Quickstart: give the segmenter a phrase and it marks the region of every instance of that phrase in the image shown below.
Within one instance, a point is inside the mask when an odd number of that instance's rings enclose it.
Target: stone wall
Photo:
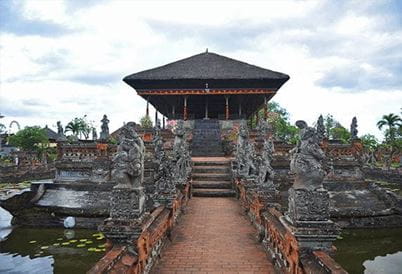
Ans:
[[[0,167],[0,183],[16,183],[24,181],[47,179],[54,178],[55,174],[55,168],[54,164],[36,164],[38,165],[20,166],[12,166]]]
[[[365,177],[370,179],[384,181],[397,184],[401,186],[402,186],[402,169],[396,170],[398,169],[392,170],[386,170],[378,168],[371,168],[365,167],[363,170]]]

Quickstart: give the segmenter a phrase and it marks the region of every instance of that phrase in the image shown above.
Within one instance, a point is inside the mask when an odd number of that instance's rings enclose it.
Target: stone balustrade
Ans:
[[[130,252],[131,245],[119,245],[113,244],[111,240],[107,240],[108,251],[102,259],[87,272],[90,273],[108,273],[112,271],[119,273],[148,273],[156,261],[161,251],[169,237],[178,217],[184,209],[191,195],[190,182],[188,182],[180,191],[169,208],[163,205],[152,211],[142,222],[140,234],[135,242],[131,243],[136,247],[136,252]]]
[[[331,250],[321,249],[319,245],[315,248],[310,249],[303,247],[300,243],[300,239],[297,238],[294,227],[287,222],[285,216],[279,209],[279,205],[275,206],[267,206],[266,197],[263,197],[254,190],[247,186],[251,183],[247,180],[236,178],[234,182],[239,199],[242,205],[245,209],[252,222],[259,232],[258,237],[267,253],[269,259],[275,263],[275,267],[282,273],[348,273],[330,257]]]

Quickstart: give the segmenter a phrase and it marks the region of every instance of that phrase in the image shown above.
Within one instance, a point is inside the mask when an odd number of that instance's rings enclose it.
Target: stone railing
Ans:
[[[267,253],[269,258],[273,261],[276,268],[280,273],[347,273],[342,267],[331,258],[330,253],[327,249],[322,248],[318,245],[308,250],[301,244],[294,227],[287,222],[285,217],[281,211],[279,205],[269,205],[265,202],[266,198],[246,186],[251,183],[243,179],[235,179],[234,181],[236,190],[241,203],[247,212],[252,222],[258,230],[258,237]]]
[[[177,219],[191,197],[190,182],[188,182],[173,201],[172,207],[160,206],[147,216],[142,223],[139,233],[138,239],[132,242],[135,247],[136,252],[132,252],[132,247],[129,245],[113,245],[112,240],[107,240],[107,244],[108,250],[104,257],[94,266],[87,273],[107,273],[115,271],[117,273],[148,273],[156,261],[162,249],[170,237],[171,232],[175,224]]]

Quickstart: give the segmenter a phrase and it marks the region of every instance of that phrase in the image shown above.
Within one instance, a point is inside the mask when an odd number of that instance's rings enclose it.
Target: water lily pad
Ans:
[[[102,251],[105,252],[107,250],[104,248],[102,248]]]
[[[107,245],[104,244],[102,244],[97,246],[100,248],[103,248]]]
[[[105,238],[102,236],[95,238],[98,240],[103,240]]]
[[[80,247],[85,247],[87,245],[83,244],[78,244],[77,247],[82,248]]]
[[[101,233],[95,233],[91,235],[94,237],[102,236],[101,235]]]
[[[43,254],[45,252],[41,251],[40,250],[39,254]]]
[[[33,240],[28,242],[31,244],[38,242],[34,240]]]
[[[93,252],[97,249],[95,248],[91,247],[93,248],[88,248],[88,251]]]
[[[85,244],[92,244],[94,242],[90,240],[89,240],[85,242],[87,243]]]
[[[42,254],[34,254],[34,257],[37,257],[41,255]]]
[[[48,246],[42,246],[41,249],[44,249],[42,250],[47,249],[50,247]]]
[[[65,245],[63,246],[68,245],[71,243],[67,242],[63,242],[62,245]]]
[[[95,248],[95,252],[101,252],[103,250],[101,249]]]
[[[75,239],[69,241],[70,243],[74,243],[78,241]]]
[[[86,242],[88,240],[86,239],[81,239],[78,241],[82,242]]]
[[[60,246],[60,243],[54,243],[53,246]]]
[[[62,238],[57,238],[58,241],[62,241],[64,239]]]

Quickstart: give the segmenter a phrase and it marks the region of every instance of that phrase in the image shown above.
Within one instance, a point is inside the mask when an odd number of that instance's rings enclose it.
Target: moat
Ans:
[[[105,239],[99,232],[92,230],[78,229],[70,230],[59,228],[29,228],[15,227],[11,228],[9,224],[10,215],[0,207],[0,273],[39,273],[43,274],[48,273],[84,273],[90,269],[105,253]]]

